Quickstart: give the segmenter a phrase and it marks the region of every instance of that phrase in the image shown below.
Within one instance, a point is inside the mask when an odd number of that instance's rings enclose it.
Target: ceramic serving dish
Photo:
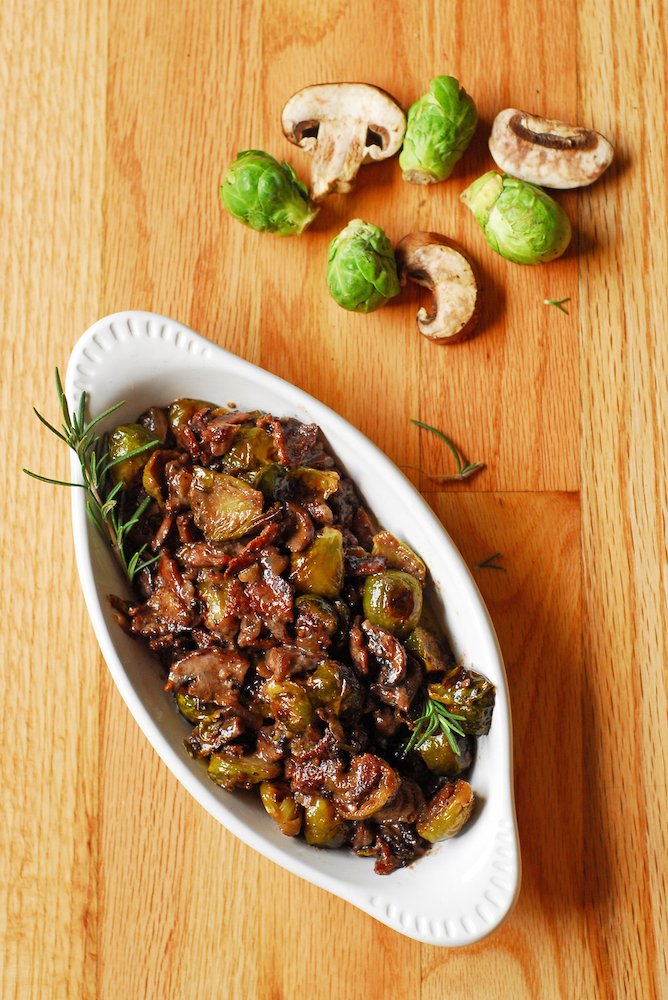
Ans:
[[[480,739],[471,782],[479,802],[476,814],[460,836],[437,845],[421,860],[388,876],[375,875],[372,861],[344,851],[319,850],[281,834],[256,797],[229,794],[210,781],[202,764],[189,758],[182,743],[190,728],[176,710],[171,696],[165,693],[157,661],[116,625],[107,598],[108,593],[131,596],[111,553],[86,518],[82,491],[73,491],[73,528],[78,569],[89,613],[106,663],[132,715],[160,757],[201,806],[244,842],[288,870],[346,900],[405,935],[430,944],[453,946],[470,944],[491,932],[506,917],[518,893],[520,864],[512,785],[511,724],[506,679],[499,647],[483,601],[462,558],[439,521],[405,476],[363,435],[330,409],[290,384],[225,351],[170,318],[131,310],[101,319],[84,334],[73,350],[67,371],[66,392],[71,407],[87,392],[90,417],[122,399],[126,403],[101,429],[132,420],[151,404],[164,404],[181,395],[235,403],[242,409],[259,409],[320,424],[332,448],[383,527],[409,543],[427,561],[456,656],[491,679],[498,689],[490,735]],[[80,473],[74,458],[73,475]]]

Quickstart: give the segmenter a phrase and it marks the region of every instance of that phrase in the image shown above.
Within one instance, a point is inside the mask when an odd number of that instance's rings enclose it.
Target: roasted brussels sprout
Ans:
[[[290,793],[289,785],[284,781],[263,781],[259,787],[261,799],[265,809],[278,826],[282,834],[291,837],[297,836],[300,832],[302,824],[303,810],[301,806],[295,802]]]
[[[446,179],[471,142],[477,123],[477,110],[472,99],[453,76],[438,76],[431,81],[428,92],[412,105],[408,112],[403,148],[399,158],[404,180],[417,184],[432,184]]]
[[[208,773],[212,780],[227,790],[232,791],[239,789],[249,789],[260,782],[273,779],[280,774],[280,765],[268,762],[256,755],[237,755],[229,751],[223,751],[211,755],[208,767]]]
[[[239,737],[244,731],[244,724],[238,716],[230,715],[223,709],[217,708],[215,712],[202,719],[185,742],[186,748],[191,756],[198,758],[205,758],[218,751],[227,743]]]
[[[492,249],[514,263],[533,265],[548,262],[559,257],[565,252],[571,237],[571,224],[562,207],[539,187],[495,171],[489,171],[468,187],[460,197],[472,212]]]
[[[264,495],[237,478],[202,467],[195,466],[190,493],[190,499],[195,523],[209,541],[224,541],[241,537],[256,526],[263,513]]]
[[[385,629],[398,638],[404,638],[410,634],[419,622],[422,609],[422,589],[415,577],[402,571],[390,570],[385,572],[371,575],[366,578],[363,596],[363,609],[365,618],[373,624]]]
[[[326,278],[329,291],[336,302],[347,310],[368,313],[383,305],[400,291],[395,258],[391,243],[379,227],[355,218],[330,243]]]
[[[110,473],[112,479],[115,484],[120,483],[127,487],[139,478],[152,450],[159,447],[159,442],[147,428],[137,423],[119,425],[110,435],[108,443],[108,455],[112,462]]]
[[[215,713],[219,707],[214,703],[208,702],[204,702],[199,699],[187,694],[184,690],[178,690],[175,695],[176,704],[180,712],[188,721],[194,725]]]
[[[164,445],[169,431],[169,423],[166,408],[152,406],[139,417],[138,422],[150,432],[152,437]]]
[[[456,781],[446,783],[421,811],[416,823],[416,828],[419,835],[432,843],[453,837],[458,833],[470,818],[474,802],[473,790],[465,780],[457,779]]]
[[[180,453],[174,450],[159,449],[150,453],[142,474],[142,485],[147,494],[153,498],[161,509],[165,508],[167,496],[165,480],[165,467],[167,463],[178,458]]]
[[[236,219],[254,230],[282,236],[299,235],[307,228],[317,213],[317,209],[311,204],[306,185],[298,179],[293,167],[260,150],[248,150],[240,153],[229,168],[220,189],[221,200],[227,211]]]
[[[439,776],[456,777],[470,766],[472,758],[470,743],[466,738],[458,737],[457,742],[459,749],[459,753],[455,753],[445,733],[440,731],[426,737],[421,743],[417,751],[421,756],[430,771]]]
[[[315,650],[328,647],[339,632],[340,626],[339,616],[330,603],[323,598],[309,594],[298,597],[295,602],[295,634],[299,645],[304,648]]]
[[[373,536],[373,543],[372,554],[384,558],[390,568],[402,570],[416,577],[422,586],[425,586],[427,572],[425,563],[420,558],[408,545],[400,541],[388,531],[382,531]]]
[[[340,477],[338,473],[332,470],[320,470],[302,466],[288,470],[287,475],[293,490],[293,495],[298,499],[307,499],[311,497],[320,497],[326,500],[339,489]]]
[[[168,408],[168,415],[169,425],[172,432],[178,439],[178,432],[187,425],[197,411],[205,407],[210,407],[213,409],[222,409],[213,403],[198,399],[183,397],[173,401]]]
[[[279,680],[275,678],[270,678],[264,682],[261,691],[261,695],[273,717],[285,730],[289,734],[303,734],[315,720],[315,709],[304,686],[295,680]]]
[[[299,592],[305,594],[313,594],[328,598],[336,598],[343,587],[344,571],[343,541],[341,531],[334,528],[325,527],[318,532],[312,544],[302,552],[292,554],[290,578]]]
[[[230,582],[224,575],[222,571],[215,569],[204,569],[199,572],[197,580],[197,593],[203,605],[203,620],[207,628],[214,630],[222,624],[229,617],[227,605],[230,586]]]
[[[443,683],[429,685],[429,696],[440,702],[460,717],[459,723],[463,731],[469,735],[482,736],[489,732],[495,701],[495,687],[489,680],[479,673],[461,668],[456,674]]]
[[[304,806],[304,836],[308,845],[321,847],[336,848],[342,845],[346,838],[346,824],[339,816],[334,804],[327,798],[312,796]]]
[[[441,639],[433,632],[419,624],[410,634],[406,640],[405,645],[409,652],[423,663],[427,672],[450,671],[454,669],[453,659],[447,647]]]
[[[232,446],[224,457],[223,463],[226,471],[231,472],[241,470],[257,470],[277,461],[277,455],[273,439],[267,431],[252,425],[251,427],[240,427],[235,436]]]
[[[308,678],[306,682],[311,700],[316,706],[329,709],[344,720],[358,715],[363,706],[363,696],[359,680],[351,668],[344,664],[331,660],[324,660]]]

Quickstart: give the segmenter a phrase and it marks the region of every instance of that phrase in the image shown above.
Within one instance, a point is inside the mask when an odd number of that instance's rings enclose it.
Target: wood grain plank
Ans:
[[[580,117],[615,138],[619,157],[603,183],[581,194],[580,224],[590,250],[581,260],[583,561],[585,586],[584,649],[593,679],[587,718],[597,724],[585,726],[587,758],[597,762],[595,794],[584,801],[585,824],[597,823],[586,857],[588,931],[601,977],[615,996],[653,998],[668,994],[668,974],[666,950],[668,846],[664,810],[668,776],[666,661],[667,653],[668,491],[665,472],[668,455],[668,346],[666,341],[668,252],[663,224],[658,234],[653,207],[658,193],[665,207],[665,180],[668,167],[666,94],[666,5],[638,3],[632,20],[624,3],[613,2],[604,9],[586,1],[579,9],[579,64],[589,70],[578,75]]]
[[[72,341],[98,314],[102,219],[106,29],[105,8],[67,3],[7,2],[0,11],[0,76],[4,101],[0,121],[0,226],[2,293],[0,302],[3,381],[0,431],[5,469],[0,547],[14,580],[4,589],[0,655],[3,689],[10,702],[0,716],[0,740],[4,767],[0,875],[0,993],[3,998],[90,996],[94,994],[97,914],[97,769],[98,763],[97,656],[78,590],[69,530],[69,493],[29,480],[18,471],[24,464],[60,478],[69,474],[66,452],[30,414],[34,403],[52,420],[58,419],[53,369],[65,365]]]

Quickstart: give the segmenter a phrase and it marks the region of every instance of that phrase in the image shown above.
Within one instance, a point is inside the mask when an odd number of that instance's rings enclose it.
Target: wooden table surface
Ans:
[[[383,1000],[667,997],[666,790],[668,279],[666,208],[666,7],[655,0],[450,0],[436,4],[338,0],[169,0],[4,0],[0,14],[2,105],[0,116],[4,497],[0,544],[6,567],[1,659],[7,707],[0,722],[3,767],[0,848],[0,996],[11,997]],[[444,428],[486,471],[474,480],[443,490],[409,469],[471,566],[498,549],[507,572],[475,571],[505,654],[513,710],[517,806],[523,857],[523,885],[518,905],[500,930],[476,946],[454,951],[419,945],[254,854],[197,807],[147,745],[109,679],[86,615],[74,567],[67,491],[27,480],[22,465],[63,477],[69,459],[30,414],[31,404],[57,417],[52,375],[82,331],[99,316],[130,306],[170,314],[215,341],[308,390],[346,416],[400,464],[439,472],[449,455],[408,423],[414,416]],[[481,120],[473,145],[448,182],[426,189],[403,184],[396,160],[363,169],[355,193],[330,199],[306,236],[283,241],[246,230],[221,212],[217,191],[224,169],[239,149],[264,148],[308,175],[308,157],[283,140],[278,119],[287,96],[309,82],[364,79],[390,90],[406,108],[438,72],[455,74],[475,97]],[[492,163],[485,143],[494,113],[509,104],[596,127],[615,142],[617,162],[594,187],[560,196],[577,233],[565,258],[548,266],[526,269],[494,256],[457,195]],[[373,316],[348,315],[329,299],[323,282],[327,245],[350,217],[380,223],[394,242],[416,228],[446,232],[470,249],[485,276],[480,333],[465,345],[436,349],[415,332],[416,288]],[[542,303],[568,296],[569,316]]]

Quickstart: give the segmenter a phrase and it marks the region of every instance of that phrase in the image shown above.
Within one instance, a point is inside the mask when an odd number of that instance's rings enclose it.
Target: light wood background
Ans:
[[[0,545],[3,560],[0,883],[0,996],[11,998],[366,1000],[650,998],[667,997],[666,800],[668,277],[667,231],[666,6],[656,0],[444,0],[438,3],[359,0],[109,0],[4,0],[1,9],[0,193],[3,505]],[[99,316],[129,306],[171,314],[217,342],[309,390],[361,428],[398,463],[438,472],[449,455],[408,424],[411,415],[440,425],[488,469],[468,484],[437,493],[427,478],[420,484],[471,565],[500,549],[507,572],[476,571],[505,652],[515,722],[516,784],[525,878],[518,906],[490,939],[458,952],[420,946],[255,855],[198,808],[147,746],[109,680],[86,617],[74,571],[67,492],[26,480],[21,465],[64,476],[68,457],[31,416],[31,404],[56,417],[52,375],[82,331]],[[288,160],[305,176],[309,162],[280,135],[279,112],[290,93],[311,82],[364,79],[389,89],[406,108],[442,71],[456,75],[476,98],[481,120],[476,140],[450,181],[427,190],[403,184],[396,161],[363,169],[355,194],[331,199],[304,238],[284,241],[250,232],[221,214],[217,190],[226,165],[241,148],[260,147]],[[566,258],[544,268],[521,268],[492,255],[457,194],[491,164],[485,143],[493,114],[509,104],[594,126],[614,139],[618,161],[598,185],[561,197],[578,234]],[[417,290],[368,318],[344,313],[326,296],[324,270],[328,241],[356,215],[382,225],[394,241],[416,228],[441,230],[467,245],[485,275],[481,333],[467,345],[436,349],[414,330]],[[543,305],[543,299],[570,296],[570,317]]]

